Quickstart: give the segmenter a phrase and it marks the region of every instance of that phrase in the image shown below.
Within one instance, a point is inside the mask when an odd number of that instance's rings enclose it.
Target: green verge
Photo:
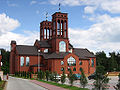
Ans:
[[[37,80],[48,84],[49,84],[53,85],[64,88],[71,90],[90,90],[86,88],[80,88],[75,86],[71,86],[63,84],[61,84],[49,81],[39,80]]]
[[[4,81],[0,81],[0,90],[3,90],[4,87],[6,82]]]

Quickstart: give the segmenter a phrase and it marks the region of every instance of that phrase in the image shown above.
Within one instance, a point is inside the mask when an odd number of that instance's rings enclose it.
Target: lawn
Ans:
[[[39,80],[39,81],[53,85],[64,88],[71,90],[90,90],[86,88],[81,88],[73,86],[65,85],[66,84],[61,84],[53,82],[41,80]]]
[[[5,81],[0,81],[0,90],[4,90],[3,89],[5,85]]]

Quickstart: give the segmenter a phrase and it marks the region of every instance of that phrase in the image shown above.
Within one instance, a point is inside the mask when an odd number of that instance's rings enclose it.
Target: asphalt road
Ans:
[[[7,90],[48,90],[40,86],[33,83],[26,79],[17,78],[13,77],[9,77],[8,83],[6,89]]]

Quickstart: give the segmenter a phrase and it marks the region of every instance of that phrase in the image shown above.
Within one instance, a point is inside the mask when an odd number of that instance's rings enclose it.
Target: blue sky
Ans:
[[[83,48],[87,48],[92,51],[95,52],[104,50],[106,52],[119,51],[120,49],[120,21],[120,0],[0,0],[0,47],[9,50],[10,46],[10,44],[9,46],[11,40],[16,40],[18,45],[19,44],[24,44],[33,45],[35,39],[39,39],[39,23],[44,20],[46,20],[45,15],[47,11],[48,13],[48,20],[51,20],[51,15],[56,12],[57,12],[59,7],[58,4],[61,3],[61,12],[65,12],[68,13],[68,18],[69,24],[68,22],[69,30],[69,37],[70,41],[74,46],[75,47]]]

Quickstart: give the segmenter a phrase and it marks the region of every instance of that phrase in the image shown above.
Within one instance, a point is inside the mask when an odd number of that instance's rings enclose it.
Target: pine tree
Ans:
[[[64,84],[66,80],[65,70],[63,70],[63,73],[61,77],[61,83]]]
[[[94,86],[94,90],[105,90],[109,85],[108,86],[109,78],[108,79],[107,75],[105,75],[104,67],[102,66],[97,66],[96,69],[96,75],[94,76],[96,76],[94,80],[96,81],[93,82]]]
[[[86,86],[88,82],[87,83],[87,79],[85,75],[83,70],[81,70],[81,72],[80,83],[83,88],[85,88],[85,86]]]
[[[72,87],[73,85],[73,83],[75,79],[71,69],[68,71],[70,72],[68,78],[69,78],[69,82]]]

